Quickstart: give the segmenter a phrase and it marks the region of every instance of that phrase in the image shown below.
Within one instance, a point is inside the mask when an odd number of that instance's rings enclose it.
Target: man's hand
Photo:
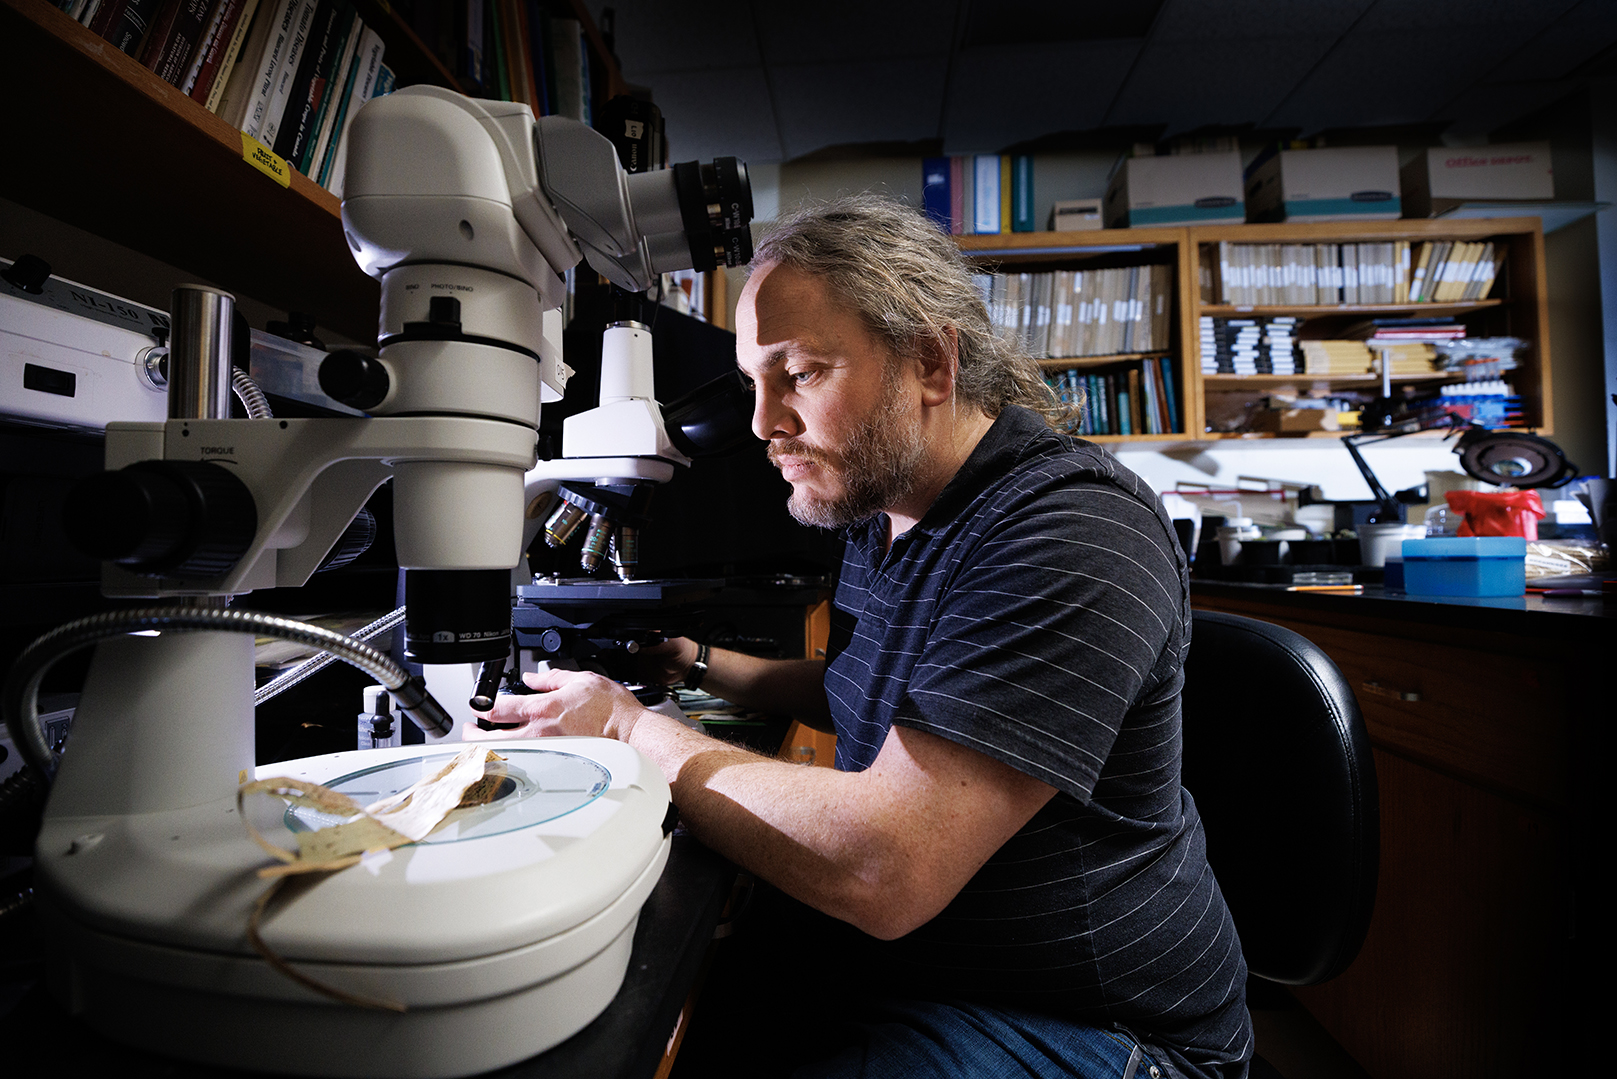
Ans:
[[[472,726],[463,727],[464,740],[520,739],[554,735],[603,736],[627,742],[635,724],[646,711],[627,688],[598,674],[576,671],[552,670],[524,675],[524,681],[536,693],[525,695],[501,695],[486,716],[491,722],[503,724],[521,723],[518,727],[488,731]]]
[[[699,647],[696,641],[680,637],[665,640],[657,644],[642,647],[634,658],[633,668],[635,675],[648,685],[671,685],[683,679],[699,654]]]

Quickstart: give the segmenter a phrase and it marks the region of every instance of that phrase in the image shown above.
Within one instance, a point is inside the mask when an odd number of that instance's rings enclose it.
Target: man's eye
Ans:
[[[789,373],[789,377],[792,382],[797,385],[801,385],[806,383],[812,379],[814,371],[797,371]]]

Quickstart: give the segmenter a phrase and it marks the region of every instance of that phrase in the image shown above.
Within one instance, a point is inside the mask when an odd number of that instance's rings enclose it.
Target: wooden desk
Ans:
[[[1375,1079],[1528,1075],[1551,1060],[1589,1060],[1577,1047],[1603,1026],[1593,1008],[1595,962],[1608,931],[1596,870],[1603,836],[1595,826],[1607,728],[1613,716],[1609,688],[1617,647],[1617,606],[1590,599],[1445,600],[1386,595],[1373,588],[1361,596],[1291,593],[1269,586],[1198,582],[1192,586],[1193,606],[1255,617],[1293,629],[1323,648],[1340,667],[1359,699],[1375,754],[1381,798],[1381,867],[1377,900],[1365,946],[1351,968],[1330,983],[1292,992]],[[1230,695],[1260,701],[1263,690],[1230,671]]]

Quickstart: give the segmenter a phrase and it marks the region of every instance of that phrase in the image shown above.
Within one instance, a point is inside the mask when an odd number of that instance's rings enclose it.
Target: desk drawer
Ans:
[[[1337,664],[1358,698],[1372,742],[1468,779],[1554,806],[1568,802],[1566,706],[1562,665],[1554,660],[1501,654],[1291,620],[1266,619],[1296,631],[1321,647]]]

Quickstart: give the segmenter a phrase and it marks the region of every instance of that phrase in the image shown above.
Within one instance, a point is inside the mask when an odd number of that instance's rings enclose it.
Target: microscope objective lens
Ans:
[[[581,559],[581,563],[586,572],[593,572],[600,564],[612,532],[612,524],[604,516],[597,514],[592,517],[590,527],[585,540]]]
[[[570,503],[564,502],[555,510],[547,521],[544,530],[547,545],[555,549],[563,546],[588,515],[584,510]]]

